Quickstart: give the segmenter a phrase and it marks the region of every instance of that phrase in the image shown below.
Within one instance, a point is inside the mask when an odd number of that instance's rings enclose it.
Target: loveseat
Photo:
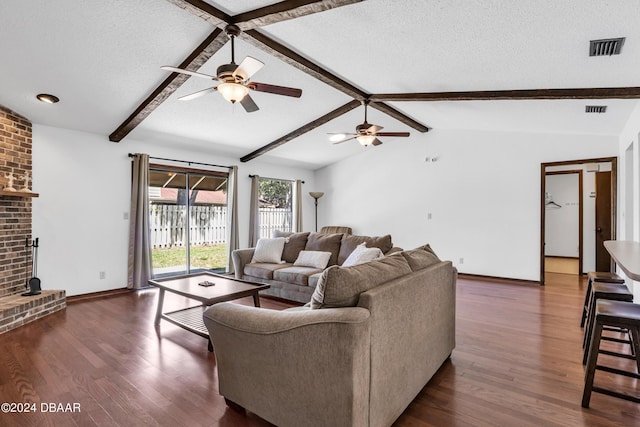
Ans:
[[[270,285],[269,289],[264,290],[260,293],[302,303],[307,303],[312,295],[320,277],[325,268],[334,265],[342,265],[356,248],[364,243],[367,248],[379,248],[383,256],[402,250],[394,246],[390,235],[375,237],[352,235],[348,233],[311,233],[307,232],[291,233],[276,231],[273,237],[286,239],[282,253],[268,262],[256,261],[254,255],[257,248],[240,249],[232,252],[235,278]],[[327,252],[331,253],[327,266],[296,265],[301,251],[314,251]]]
[[[233,409],[244,408],[279,426],[390,426],[412,401],[450,355],[455,346],[455,286],[457,273],[450,261],[441,262],[427,246],[350,267],[331,266],[323,272],[309,307],[297,307],[283,311],[271,310],[230,303],[215,304],[202,314],[215,350],[220,393]]]

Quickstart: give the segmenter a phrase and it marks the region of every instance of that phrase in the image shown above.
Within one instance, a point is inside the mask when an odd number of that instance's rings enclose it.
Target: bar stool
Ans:
[[[640,374],[629,372],[605,366],[597,365],[598,354],[602,353],[636,360],[636,367],[640,373],[640,305],[631,302],[604,300],[598,300],[595,305],[595,313],[593,325],[593,334],[589,349],[588,362],[585,374],[585,383],[582,402],[582,407],[588,408],[592,391],[631,401],[640,403],[640,398],[633,396],[594,386],[595,371],[599,370],[633,378],[640,379]],[[628,330],[632,338],[634,349],[634,356],[604,351],[599,348],[603,330],[605,326],[609,326]]]
[[[584,301],[581,319],[580,327],[584,327],[587,315],[588,307],[592,285],[593,282],[600,282],[613,283],[624,284],[625,280],[617,274],[608,272],[589,272],[587,276],[588,278],[588,283]]]
[[[584,350],[583,359],[583,365],[586,364],[592,336],[596,304],[598,300],[609,300],[633,302],[633,295],[624,284],[597,282],[592,283],[591,293],[588,305],[588,311],[585,330],[584,328],[583,346]],[[606,337],[603,339],[627,343],[631,345],[631,340],[620,340],[613,338]],[[626,332],[625,328],[619,329],[613,329],[618,332]],[[634,351],[632,346],[632,351]]]

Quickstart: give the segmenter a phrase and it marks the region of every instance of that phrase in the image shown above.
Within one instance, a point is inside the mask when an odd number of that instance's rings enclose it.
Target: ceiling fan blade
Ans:
[[[205,74],[191,71],[178,68],[170,66],[161,66],[163,67],[159,67],[164,70],[169,71],[185,74],[198,77],[215,80],[218,78],[216,77]]]
[[[382,126],[372,125],[365,131],[369,134],[376,134],[378,131],[383,129],[383,127]]]
[[[379,132],[375,134],[377,135],[375,136],[390,137],[409,137],[411,133],[407,132]]]
[[[332,143],[335,145],[340,144],[344,142],[352,140],[356,138],[356,136],[355,136],[353,137],[352,137],[338,141]]]
[[[351,133],[344,133],[340,132],[342,133],[328,133],[329,136],[330,134],[329,140],[332,142],[343,142],[343,140],[349,136],[357,136],[357,134]]]
[[[233,73],[233,76],[240,75],[244,81],[248,80],[251,76],[261,69],[264,65],[264,63],[252,57],[247,56],[238,66]]]
[[[259,92],[263,92],[293,97],[299,98],[302,93],[301,89],[279,86],[261,83],[254,82],[250,82],[247,86],[251,89]]]
[[[240,103],[243,107],[248,113],[257,111],[259,109],[257,105],[249,95],[247,93],[240,101]]]
[[[377,138],[375,138],[371,145],[375,146],[382,145],[382,142]]]
[[[177,99],[181,101],[186,101],[194,99],[202,96],[215,91],[217,90],[217,87],[212,87],[190,94],[181,97]]]

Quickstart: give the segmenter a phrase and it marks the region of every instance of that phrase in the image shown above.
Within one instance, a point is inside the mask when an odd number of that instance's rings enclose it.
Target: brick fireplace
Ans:
[[[25,243],[32,240],[32,200],[36,195],[32,193],[0,191],[0,333],[2,333],[64,308],[66,304],[65,291],[43,290],[41,295],[24,297],[19,294],[25,292],[27,280],[32,276],[30,259],[31,249]],[[25,188],[25,175],[31,176],[32,168],[32,125],[29,120],[0,105],[0,190],[3,190],[8,183],[7,175],[12,174],[14,178],[13,187],[18,190]],[[31,187],[29,182],[26,182],[27,187]]]

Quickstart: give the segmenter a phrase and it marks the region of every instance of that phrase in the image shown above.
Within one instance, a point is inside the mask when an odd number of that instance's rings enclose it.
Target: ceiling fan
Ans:
[[[369,124],[367,121],[367,109],[369,101],[365,100],[363,103],[365,108],[365,115],[364,122],[356,127],[356,133],[328,133],[331,135],[330,140],[335,144],[339,144],[350,140],[355,139],[363,146],[373,145],[375,146],[383,144],[377,137],[406,137],[410,136],[410,132],[378,132],[384,128],[381,126]]]
[[[234,103],[239,102],[247,112],[253,112],[259,109],[249,94],[249,90],[299,98],[302,93],[301,89],[273,85],[249,81],[252,76],[263,67],[264,63],[248,55],[238,66],[235,62],[234,38],[239,35],[241,30],[235,25],[228,25],[225,29],[231,40],[231,62],[217,67],[216,77],[171,66],[162,66],[160,69],[213,80],[219,80],[220,84],[179,98],[179,100],[191,100],[215,91],[220,92],[227,101]]]

